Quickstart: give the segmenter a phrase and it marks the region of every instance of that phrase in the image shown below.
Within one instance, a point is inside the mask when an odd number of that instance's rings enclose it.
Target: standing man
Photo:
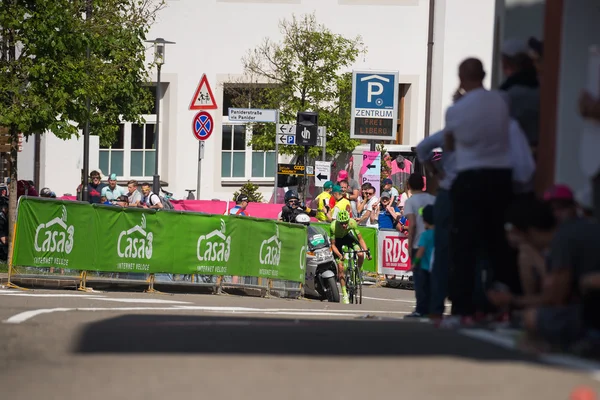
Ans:
[[[450,295],[452,299],[452,325],[461,323],[470,324],[478,308],[484,308],[475,304],[475,282],[478,266],[486,266],[493,279],[514,287],[518,285],[518,273],[515,260],[511,259],[504,229],[504,215],[512,199],[512,187],[509,136],[510,115],[507,105],[500,93],[486,90],[483,86],[485,74],[481,60],[470,58],[462,62],[459,67],[460,88],[465,92],[462,98],[447,110],[445,132],[445,149],[455,151],[457,175],[451,189],[453,208],[452,266]],[[484,285],[489,285],[491,278]]]
[[[239,194],[236,199],[236,206],[232,207],[227,214],[232,215],[250,216],[246,213],[246,209],[249,203],[249,197],[243,194]]]
[[[406,202],[404,208],[404,214],[407,218],[409,222],[408,231],[408,242],[412,260],[414,258],[419,247],[419,241],[421,234],[426,230],[422,216],[422,211],[426,206],[434,204],[436,197],[424,191],[425,183],[423,177],[419,173],[414,173],[409,176],[407,184],[412,195]]]
[[[130,180],[128,183],[127,187],[128,193],[127,192],[129,206],[132,207],[139,207],[142,200],[142,195],[138,189],[138,182],[135,180]]]
[[[106,197],[107,200],[111,202],[115,202],[120,196],[128,194],[124,187],[117,185],[117,176],[115,173],[111,173],[108,179],[108,185],[103,188],[101,192],[101,196]]]
[[[101,203],[102,191],[106,185],[101,182],[101,176],[99,171],[95,170],[90,173],[90,182],[86,184],[88,184],[88,199],[89,203],[93,204],[97,204]]]
[[[346,197],[350,202],[353,216],[355,216],[358,214],[357,207],[357,202],[360,192],[360,186],[357,181],[349,177],[347,170],[341,170],[338,174],[337,180],[337,184],[343,187],[342,182],[346,180]]]
[[[316,217],[319,221],[324,222],[328,222],[327,214],[330,209],[329,202],[331,197],[331,193],[333,188],[333,183],[330,181],[325,181],[323,188],[323,192],[317,196],[315,200],[317,212]]]

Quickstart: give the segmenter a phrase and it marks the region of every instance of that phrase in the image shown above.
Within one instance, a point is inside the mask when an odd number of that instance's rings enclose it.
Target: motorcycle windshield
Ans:
[[[312,250],[320,248],[329,247],[330,245],[328,236],[326,232],[323,228],[315,226],[309,225],[308,228],[308,244],[309,250]]]

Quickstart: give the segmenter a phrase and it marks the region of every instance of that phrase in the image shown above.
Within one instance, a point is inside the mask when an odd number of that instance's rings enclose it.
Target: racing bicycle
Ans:
[[[365,253],[369,258],[370,254],[370,250],[361,250],[357,251],[353,249],[349,249],[344,245],[343,254],[347,260],[347,265],[345,269],[345,274],[346,288],[350,303],[357,304],[362,304],[362,289],[363,283],[362,274],[357,264],[358,262],[358,253]],[[347,253],[348,257],[346,257]]]

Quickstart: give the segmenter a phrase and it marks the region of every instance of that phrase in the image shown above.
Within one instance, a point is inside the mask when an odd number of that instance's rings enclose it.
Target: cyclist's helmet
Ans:
[[[298,193],[294,190],[288,190],[285,194],[284,199],[287,204],[291,199],[295,199],[298,200],[299,198]]]
[[[345,223],[349,222],[350,218],[348,211],[344,210],[340,210],[337,215],[337,221],[340,223]]]

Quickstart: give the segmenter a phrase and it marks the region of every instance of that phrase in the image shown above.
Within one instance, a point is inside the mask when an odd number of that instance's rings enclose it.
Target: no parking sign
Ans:
[[[214,126],[213,118],[208,112],[204,111],[199,111],[195,116],[193,120],[192,127],[193,133],[195,138],[201,141],[207,140],[212,133]]]

